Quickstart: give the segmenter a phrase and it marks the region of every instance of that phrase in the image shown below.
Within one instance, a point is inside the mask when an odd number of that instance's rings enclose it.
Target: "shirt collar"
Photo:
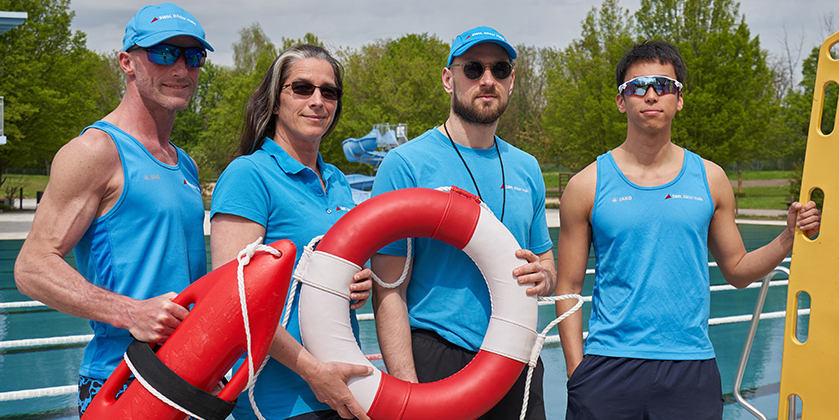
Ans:
[[[292,157],[277,143],[267,136],[261,147],[267,153],[274,158],[280,168],[287,174],[298,174],[306,170],[313,171]],[[317,161],[318,169],[320,167],[321,175],[326,183],[333,175],[322,159],[322,155],[318,151]]]

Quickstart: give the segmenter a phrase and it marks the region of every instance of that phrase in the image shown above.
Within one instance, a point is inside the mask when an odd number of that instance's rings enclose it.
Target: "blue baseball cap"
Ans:
[[[127,23],[123,40],[123,51],[127,50],[135,45],[142,47],[150,47],[172,37],[183,35],[190,36],[198,40],[208,51],[215,51],[205,39],[205,31],[195,17],[184,9],[172,3],[162,3],[162,4],[146,6],[139,10]]]
[[[493,28],[485,26],[479,26],[463,33],[457,36],[453,41],[447,63],[447,67],[451,65],[454,58],[461,55],[474,46],[481,43],[488,42],[493,42],[503,47],[508,53],[510,60],[514,60],[517,55],[513,47],[507,42],[506,38]]]

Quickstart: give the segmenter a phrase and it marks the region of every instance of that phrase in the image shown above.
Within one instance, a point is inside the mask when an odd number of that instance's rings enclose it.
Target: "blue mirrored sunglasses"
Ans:
[[[195,68],[203,66],[205,62],[207,54],[205,49],[200,47],[195,47],[185,48],[164,44],[158,44],[150,47],[143,47],[135,46],[126,50],[129,52],[140,49],[146,51],[148,60],[153,63],[170,66],[175,63],[182,54],[188,66]]]
[[[678,93],[683,87],[682,83],[676,80],[666,76],[641,76],[625,82],[618,87],[618,92],[628,96],[645,96],[649,88],[652,86],[657,95],[672,94]]]

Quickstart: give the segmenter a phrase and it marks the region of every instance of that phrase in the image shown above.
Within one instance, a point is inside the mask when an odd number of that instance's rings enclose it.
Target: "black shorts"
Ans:
[[[432,382],[446,378],[458,372],[470,362],[477,353],[462,348],[447,341],[434,332],[427,330],[412,330],[412,347],[416,372],[420,383]],[[496,406],[477,420],[518,420],[521,412],[528,366],[526,367],[511,389]],[[532,376],[526,420],[546,420],[543,393],[543,381],[544,367],[540,358]]]
[[[337,411],[331,410],[325,410],[321,411],[313,412],[301,414],[287,419],[285,420],[345,420],[340,417]]]
[[[686,419],[695,420],[722,420],[723,404],[720,375],[715,359],[703,360],[653,360],[586,355],[567,382],[568,400],[566,420],[635,420],[639,419],[658,420]]]

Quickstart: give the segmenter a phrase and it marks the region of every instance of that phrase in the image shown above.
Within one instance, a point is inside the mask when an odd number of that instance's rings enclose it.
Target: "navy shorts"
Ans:
[[[102,379],[92,378],[80,375],[79,377],[78,394],[78,406],[79,416],[82,416],[95,395],[100,391],[106,380]],[[115,398],[119,398],[133,380],[133,379],[124,385],[122,389],[117,394]]]
[[[477,353],[462,348],[451,343],[432,331],[418,329],[412,331],[412,346],[416,372],[420,383],[432,382],[446,378],[458,372],[470,362]],[[516,420],[520,418],[528,366],[527,366],[511,389],[496,406],[477,420]],[[543,381],[544,367],[540,358],[532,377],[527,412],[525,419],[530,420],[546,420],[543,393]]]
[[[653,360],[586,355],[567,382],[568,394],[566,420],[664,420],[680,419],[701,420],[722,420],[723,403],[720,374],[715,359],[705,360]]]

